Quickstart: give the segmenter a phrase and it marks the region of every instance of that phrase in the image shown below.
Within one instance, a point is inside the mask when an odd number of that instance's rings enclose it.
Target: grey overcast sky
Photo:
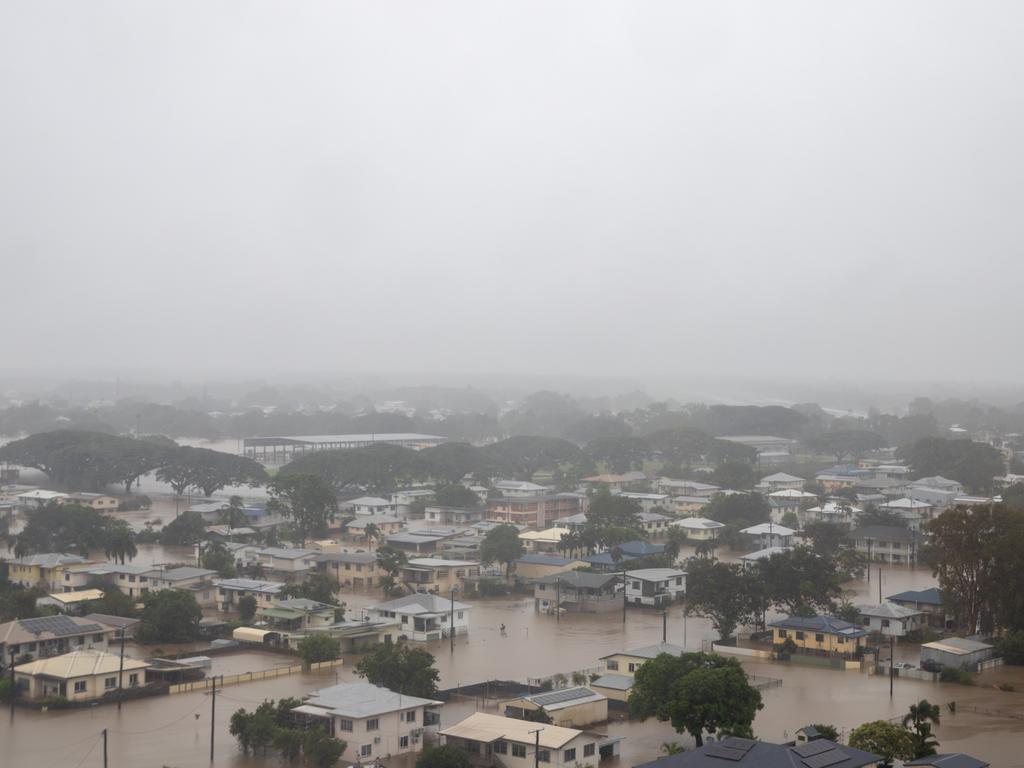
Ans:
[[[1024,358],[1019,354],[1024,135],[1024,2],[595,2],[436,2],[12,1],[0,4],[0,229],[5,327],[2,361],[8,373],[264,373],[388,370],[802,376],[871,375],[886,379],[1024,379]]]

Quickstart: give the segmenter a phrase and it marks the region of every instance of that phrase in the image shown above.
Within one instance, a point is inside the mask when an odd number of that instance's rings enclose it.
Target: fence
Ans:
[[[783,686],[783,680],[778,678],[748,674],[747,679],[751,686],[758,690],[764,690]]]
[[[771,651],[737,646],[724,645],[713,643],[712,648],[713,652],[722,654],[742,656],[752,658],[770,660],[773,655]]]
[[[956,704],[954,709],[957,711],[967,712],[994,717],[1000,717],[1020,720],[1024,720],[1024,712],[983,708],[972,705]]]
[[[218,687],[269,679],[295,674],[306,671],[304,666],[300,664],[283,667],[277,667],[269,669],[232,675],[215,676],[170,686],[168,693],[173,694],[209,690],[213,685],[215,679]],[[311,664],[308,671],[318,671],[326,669],[331,669],[343,665],[343,660],[339,659],[332,661],[319,662]]]

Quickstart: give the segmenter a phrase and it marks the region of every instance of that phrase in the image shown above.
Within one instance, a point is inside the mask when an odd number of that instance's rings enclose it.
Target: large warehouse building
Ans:
[[[417,450],[441,444],[446,438],[440,436],[412,433],[380,433],[374,434],[321,435],[307,436],[284,436],[245,438],[243,442],[243,454],[265,464],[283,464],[310,451],[362,448],[378,444],[397,445]]]

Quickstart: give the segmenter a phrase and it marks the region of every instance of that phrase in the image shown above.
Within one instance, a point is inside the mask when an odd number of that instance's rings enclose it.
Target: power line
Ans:
[[[102,738],[102,735],[94,736],[95,740],[89,749],[78,763],[73,768],[80,768],[88,758],[93,750]]]
[[[180,717],[166,724],[150,729],[139,731],[120,731],[110,730],[111,734],[130,736],[141,735],[151,733],[174,725],[192,715],[206,703],[202,702],[192,710],[186,713]]]

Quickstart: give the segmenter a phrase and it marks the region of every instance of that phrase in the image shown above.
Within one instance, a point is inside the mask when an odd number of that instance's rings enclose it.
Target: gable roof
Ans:
[[[122,660],[120,655],[92,649],[73,652],[58,656],[38,660],[15,667],[16,672],[29,675],[43,675],[65,679],[93,676],[103,674],[117,673],[121,666]],[[124,671],[148,668],[150,663],[125,656],[122,661]]]
[[[534,733],[537,724],[533,722],[477,712],[451,727],[440,731],[441,735],[486,743],[492,743],[501,739],[533,745],[537,737],[542,748],[559,749],[584,733],[575,729],[552,725],[545,725],[538,733]]]
[[[41,553],[26,556],[9,561],[11,564],[49,568],[55,567],[61,565],[83,564],[90,562],[85,558],[77,555],[65,553]]]
[[[444,613],[450,612],[453,607],[452,601],[448,598],[432,594],[416,593],[383,603],[371,606],[371,610],[382,611],[389,611],[414,615]],[[471,607],[467,604],[454,601],[454,610],[466,610]]]
[[[818,615],[810,617],[791,616],[769,623],[770,627],[837,635],[847,637],[862,637],[870,634],[867,630],[860,626],[835,617]]]
[[[670,643],[660,643],[652,645],[644,646],[623,651],[618,651],[599,658],[604,659],[619,655],[648,659],[654,659],[659,655],[665,653],[675,656],[681,655],[686,649],[681,646]]]
[[[877,755],[859,750],[824,739],[820,739],[796,745],[776,744],[734,737],[728,737],[687,752],[683,752],[639,765],[635,768],[732,768],[736,767],[765,768],[859,768],[876,764],[883,758]]]
[[[930,766],[934,768],[989,768],[990,764],[964,753],[943,753],[921,758],[904,763],[904,766]]]
[[[338,716],[355,719],[361,719],[422,706],[442,705],[441,701],[416,697],[397,693],[385,688],[368,683],[345,683],[314,691],[304,703],[302,707],[314,707]]]
[[[936,586],[922,590],[907,590],[887,597],[886,599],[892,601],[913,602],[936,606],[941,606],[943,602],[940,590]]]
[[[112,631],[111,629],[98,623],[80,618],[63,615],[55,615],[15,620],[0,625],[0,643],[11,644],[19,644],[25,642],[44,641],[59,638]]]
[[[537,583],[548,584],[560,584],[574,588],[581,588],[602,589],[610,583],[614,583],[622,577],[618,574],[591,573],[582,571],[570,571],[564,573],[545,576],[537,579]]]

